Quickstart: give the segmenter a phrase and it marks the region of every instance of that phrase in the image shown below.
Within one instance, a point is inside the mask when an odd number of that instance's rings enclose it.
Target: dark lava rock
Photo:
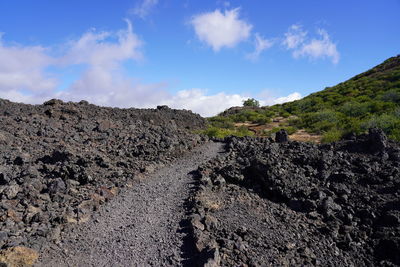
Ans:
[[[284,129],[282,129],[278,131],[275,135],[275,141],[278,143],[283,143],[288,142],[289,139],[288,134]]]
[[[336,143],[319,145],[287,141],[285,132],[281,131],[276,137],[276,142],[266,139],[246,137],[242,138],[234,137],[225,138],[228,155],[213,160],[198,168],[199,181],[212,180],[198,189],[196,211],[217,218],[219,222],[210,227],[206,227],[205,234],[218,241],[222,266],[246,266],[250,262],[263,263],[269,255],[274,255],[275,265],[315,265],[400,266],[400,183],[399,144],[387,139],[382,130],[374,128],[369,130],[368,134],[350,136],[345,140]],[[248,246],[240,244],[239,249],[231,246],[237,242],[233,237],[238,226],[246,226],[258,243],[250,242]],[[280,208],[272,213],[285,222],[296,222],[281,228],[264,208],[265,202],[269,203],[270,209],[276,204]],[[295,243],[303,240],[319,240],[327,242],[311,251],[311,243],[297,250],[292,249]],[[302,236],[302,240],[294,241],[282,246],[281,241],[267,236],[277,232],[283,240],[290,239],[290,235]],[[210,203],[218,203],[219,210],[210,210]],[[270,234],[263,234],[264,224],[270,228]],[[221,189],[221,180],[226,181],[226,185]],[[267,248],[263,255],[259,246]],[[246,249],[245,253],[241,255],[241,249]],[[248,208],[243,209],[244,203]],[[255,209],[254,214],[249,211]]]
[[[170,161],[206,140],[192,132],[205,126],[205,120],[198,115],[191,112],[162,107],[155,109],[126,109],[99,107],[84,101],[78,103],[66,102],[55,99],[50,100],[41,105],[29,105],[14,103],[0,98],[0,249],[16,245],[31,246],[42,246],[44,241],[58,241],[63,230],[90,219],[91,213],[101,204],[115,196],[119,187],[130,186],[136,179],[141,170],[147,172]]]
[[[376,128],[371,128],[370,130],[369,128],[369,133],[368,135],[370,144],[370,148],[372,152],[380,152],[386,149],[388,140],[382,129]]]
[[[50,194],[63,193],[66,189],[66,185],[62,179],[60,178],[56,178],[55,180],[51,181],[48,187],[48,191]]]

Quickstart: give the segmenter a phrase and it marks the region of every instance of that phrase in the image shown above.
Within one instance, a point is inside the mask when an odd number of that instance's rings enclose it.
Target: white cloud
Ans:
[[[89,64],[95,66],[110,67],[119,62],[126,60],[139,60],[143,57],[140,49],[143,45],[141,40],[133,33],[131,22],[129,20],[125,20],[127,24],[127,30],[121,30],[115,33],[109,32],[103,32],[97,33],[93,30],[86,33],[79,39],[70,42],[68,50],[65,56],[61,59],[64,64]],[[116,38],[116,42],[112,40]]]
[[[207,95],[205,90],[194,89],[181,91],[174,95],[166,91],[167,83],[144,84],[125,75],[122,63],[128,60],[139,60],[143,57],[141,50],[143,43],[133,32],[131,24],[127,20],[127,29],[116,32],[97,32],[92,30],[84,34],[79,39],[68,42],[63,55],[57,58],[48,56],[47,53],[50,49],[39,47],[5,46],[0,41],[0,97],[19,102],[30,103],[41,103],[51,98],[58,98],[67,101],[79,101],[84,99],[92,103],[104,106],[131,107],[153,107],[164,104],[177,108],[190,109],[204,116],[212,116],[232,106],[241,105],[245,97],[237,94],[230,94],[220,93],[212,95]],[[78,64],[86,66],[80,75],[69,87],[62,91],[57,91],[59,81],[47,78],[45,69],[52,66],[59,68],[68,67],[73,67]],[[12,80],[15,75],[20,78]]]
[[[308,57],[312,59],[325,58],[330,58],[333,64],[337,64],[339,62],[340,56],[339,52],[337,51],[336,44],[332,42],[328,33],[325,30],[321,29],[317,31],[321,38],[319,39],[313,39],[309,42],[304,44],[300,49],[294,51],[294,57]]]
[[[239,8],[234,8],[236,9],[227,10],[222,13],[218,9],[212,12],[195,15],[190,22],[193,27],[198,38],[201,41],[212,47],[213,51],[219,51],[221,48],[226,47],[230,48],[235,46],[242,41],[247,40],[250,35],[252,25],[239,18]]]
[[[93,30],[82,35],[79,39],[68,42],[63,55],[57,58],[47,55],[50,49],[41,47],[5,46],[0,41],[0,96],[14,101],[29,103],[40,103],[51,98],[60,98],[66,100],[78,101],[84,99],[96,104],[125,107],[147,107],[164,98],[168,95],[164,90],[166,85],[161,83],[155,84],[143,84],[124,75],[123,63],[129,60],[138,60],[142,58],[141,48],[143,43],[133,32],[131,23],[127,21],[127,29],[116,32],[97,32]],[[73,67],[79,64],[85,67],[79,78],[74,81],[69,87],[62,91],[57,90],[61,80],[49,76],[46,69],[50,67],[60,68]]]
[[[289,102],[303,98],[299,92],[294,92],[286,96],[277,96],[276,93],[279,90],[273,90],[267,89],[269,90],[264,90],[259,93],[256,97],[256,99],[259,99],[262,106],[280,104],[287,102]]]
[[[312,59],[326,58],[330,58],[333,64],[337,64],[339,62],[340,56],[335,43],[332,42],[329,35],[326,30],[320,28],[317,32],[320,38],[319,39],[313,38],[310,41],[307,37],[308,33],[302,29],[302,25],[295,24],[290,27],[287,33],[285,33],[285,37],[282,43],[288,49],[293,50],[293,55],[295,58],[304,57],[308,57]]]
[[[46,55],[47,49],[41,46],[31,46],[5,45],[0,34],[0,91],[4,93],[19,90],[39,92],[42,91],[50,91],[56,84],[56,80],[45,72],[45,68],[53,62],[52,58]]]
[[[289,94],[288,96],[280,97],[273,99],[273,104],[281,104],[287,102],[289,102],[301,99],[302,97],[300,93],[296,92]]]
[[[297,24],[293,24],[289,29],[287,33],[285,33],[285,40],[284,38],[283,43],[287,48],[288,49],[294,49],[296,48],[304,42],[307,35],[307,32],[303,30],[301,25]]]
[[[227,94],[223,92],[212,95],[206,95],[206,90],[196,89],[186,90],[180,91],[174,96],[170,99],[163,101],[163,103],[171,107],[176,108],[181,108],[191,110],[201,115],[206,117],[213,116],[223,111],[228,108],[235,106],[241,106],[243,102],[247,97],[237,94]]]
[[[246,58],[252,61],[254,61],[258,60],[259,57],[262,52],[267,49],[273,46],[273,41],[266,39],[265,39],[258,33],[256,33],[255,36],[255,48],[254,52],[251,53],[246,55]]]
[[[131,23],[127,20],[127,29],[116,33],[108,32],[97,33],[92,31],[85,34],[77,40],[69,43],[70,47],[66,54],[61,60],[63,64],[84,64],[88,67],[75,82],[66,90],[60,93],[59,97],[66,99],[77,101],[84,99],[100,105],[107,105],[124,107],[137,106],[146,106],[146,102],[153,98],[155,94],[161,96],[161,92],[154,92],[155,88],[162,85],[143,85],[124,75],[123,70],[122,63],[129,60],[140,60],[143,56],[140,50],[143,44],[142,42],[133,32]]]
[[[159,102],[159,104],[164,104],[174,108],[181,108],[191,110],[203,116],[208,117],[216,115],[231,107],[243,105],[243,101],[252,97],[248,95],[234,94],[227,94],[223,92],[215,94],[207,95],[207,90],[197,89],[179,91],[176,95]],[[255,99],[260,99],[260,105],[272,105],[297,100],[302,97],[300,93],[296,92],[282,97],[272,97],[269,91],[265,91]]]
[[[135,15],[143,19],[145,19],[149,14],[154,7],[158,4],[158,0],[143,0],[141,3],[137,4],[135,8],[133,8],[130,12]]]
[[[174,94],[169,93],[166,89],[168,85],[164,83],[145,84],[138,80],[124,74],[123,62],[129,61],[140,61],[143,57],[141,50],[144,44],[133,31],[131,23],[127,20],[127,28],[116,32],[99,32],[92,30],[84,34],[76,40],[72,40],[65,45],[65,50],[60,57],[50,56],[52,49],[39,46],[6,45],[0,37],[0,97],[19,102],[30,103],[41,103],[51,98],[58,98],[68,101],[79,101],[83,99],[95,104],[106,106],[129,107],[154,107],[158,105],[166,104],[172,107],[188,109],[205,116],[215,115],[232,106],[241,106],[244,100],[252,96],[225,93],[207,94],[207,90],[195,89],[184,90]],[[78,65],[85,66],[80,75],[71,85],[61,91],[58,90],[62,77],[53,76],[49,74],[48,68],[73,68]],[[265,98],[259,102],[272,104],[284,101],[290,101],[301,96],[292,94],[286,97],[276,98]],[[259,49],[266,49],[260,36]]]
[[[59,97],[65,99],[76,101],[83,99],[96,104],[104,106],[131,107],[153,107],[171,97],[165,89],[167,85],[164,83],[144,84],[125,75],[122,63],[128,60],[141,60],[143,56],[140,50],[144,43],[133,33],[131,24],[127,20],[128,28],[115,34],[111,33],[88,33],[84,35],[78,40],[72,43],[70,51],[65,56],[66,61],[75,64],[86,63],[88,67],[81,77],[72,84],[67,90],[60,93]],[[117,42],[106,39],[114,34],[117,38]]]

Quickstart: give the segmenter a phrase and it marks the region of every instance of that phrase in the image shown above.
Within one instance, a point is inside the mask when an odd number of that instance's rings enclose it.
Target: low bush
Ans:
[[[198,132],[198,133],[206,135],[211,138],[213,137],[216,138],[224,138],[228,136],[236,136],[241,137],[248,136],[252,136],[255,134],[254,133],[250,131],[245,127],[240,127],[236,129],[230,130],[232,129],[225,129],[212,126],[211,126],[206,129]]]
[[[288,126],[286,127],[275,127],[271,130],[264,132],[265,135],[270,137],[274,134],[282,129],[286,131],[288,134],[289,135],[294,134],[298,129],[296,127]]]
[[[329,143],[333,142],[338,141],[342,138],[342,131],[339,130],[334,128],[335,129],[330,129],[330,130],[323,133],[321,141],[323,143]]]
[[[216,116],[208,119],[209,123],[213,126],[218,128],[233,129],[234,129],[234,125],[233,120],[229,117],[220,116]]]

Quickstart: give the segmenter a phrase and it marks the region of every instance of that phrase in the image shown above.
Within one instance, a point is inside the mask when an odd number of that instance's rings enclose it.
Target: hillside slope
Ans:
[[[400,141],[400,55],[388,59],[381,64],[348,80],[337,85],[312,94],[300,100],[268,107],[254,107],[232,108],[209,120],[212,126],[221,129],[230,129],[232,132],[220,131],[224,133],[236,135],[243,135],[250,134],[243,129],[239,131],[236,123],[247,122],[263,125],[270,123],[276,117],[287,117],[287,125],[290,132],[295,132],[299,129],[303,129],[310,133],[323,135],[323,141],[327,142],[339,140],[343,135],[351,133],[362,133],[373,127],[380,127],[392,139]]]
[[[400,140],[400,111],[399,107],[400,101],[400,55],[389,59],[377,66],[369,70],[333,87],[326,88],[325,90],[312,94],[300,100],[284,104],[279,107],[284,111],[299,116],[300,119],[294,123],[297,126],[306,128],[313,132],[330,133],[336,132],[340,135],[346,134],[352,132],[360,133],[371,127],[380,127],[393,139]]]

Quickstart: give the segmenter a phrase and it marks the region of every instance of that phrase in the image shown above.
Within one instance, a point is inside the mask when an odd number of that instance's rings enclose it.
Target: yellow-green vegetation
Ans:
[[[342,132],[336,129],[332,129],[323,133],[321,141],[323,143],[327,143],[336,141],[342,138]]]
[[[295,115],[299,118],[292,123],[299,128],[304,128],[308,131],[313,133],[322,134],[324,143],[338,140],[345,134],[352,132],[359,133],[365,132],[369,127],[381,127],[390,138],[400,142],[400,55],[389,59],[374,68],[347,81],[308,96],[300,100],[280,105],[276,107],[291,114]]]
[[[242,108],[229,109],[215,117],[209,118],[210,128],[219,128],[218,134],[227,130],[236,132],[235,123],[246,122],[256,124],[265,124],[278,116],[286,118],[293,115],[297,118],[288,120],[289,130],[304,129],[308,132],[323,135],[323,142],[330,142],[338,140],[344,135],[353,132],[358,134],[365,132],[371,127],[381,127],[390,139],[400,141],[400,55],[389,59],[374,68],[356,76],[347,81],[312,94],[300,100],[268,107],[257,107],[252,99],[247,100],[249,105]],[[277,129],[273,129],[269,134]]]
[[[271,136],[277,132],[282,129],[286,130],[286,131],[289,135],[294,134],[297,130],[298,129],[292,126],[286,126],[284,127],[275,127],[271,130],[267,131],[263,134],[266,134],[264,135],[269,137]]]
[[[236,136],[241,137],[248,136],[252,136],[255,134],[247,129],[249,128],[243,126],[232,129],[221,128],[213,126],[209,126],[206,130],[200,131],[201,134],[205,134],[209,137],[223,138],[227,136]]]
[[[274,117],[275,113],[264,108],[244,108],[233,112],[229,112],[229,110],[224,112],[217,116],[209,118],[209,122],[215,126],[219,127],[227,125],[220,125],[221,122],[228,123],[232,126],[236,123],[244,123],[246,122],[256,124],[264,124],[270,122],[272,117]]]

